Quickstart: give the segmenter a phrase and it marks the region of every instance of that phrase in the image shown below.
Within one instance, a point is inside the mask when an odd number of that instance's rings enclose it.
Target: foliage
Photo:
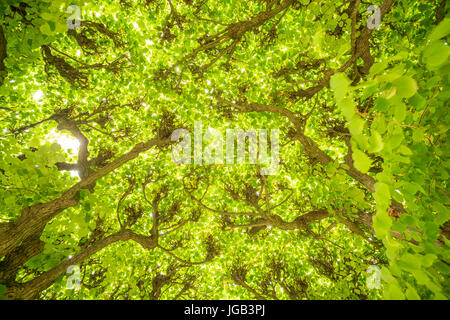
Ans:
[[[0,298],[15,299],[446,299],[450,298],[449,261],[450,220],[448,182],[450,167],[448,129],[450,19],[447,1],[372,0],[380,10],[380,27],[369,29],[369,4],[361,1],[257,0],[246,1],[178,0],[41,1],[2,0],[0,10]],[[172,161],[170,136],[175,129],[184,128],[193,133],[196,120],[225,134],[227,129],[280,129],[280,167],[274,175],[262,175],[258,164],[177,164]],[[74,264],[81,269],[80,289],[67,289],[68,268]],[[381,286],[375,289],[367,285],[370,265],[381,269]],[[80,26],[73,28],[74,11],[77,6],[81,12]]]

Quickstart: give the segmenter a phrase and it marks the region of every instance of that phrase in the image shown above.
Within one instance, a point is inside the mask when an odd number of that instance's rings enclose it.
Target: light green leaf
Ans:
[[[440,39],[444,37],[450,33],[450,18],[444,18],[433,31],[431,34],[429,39],[432,41],[434,41]]]
[[[50,26],[49,27],[48,23],[44,23],[40,28],[40,31],[45,35],[52,35],[52,32]]]
[[[372,134],[369,140],[370,144],[368,151],[370,153],[374,153],[379,152],[383,149],[384,145],[382,137],[378,131],[374,130],[372,130]]]
[[[389,283],[386,288],[384,294],[384,298],[388,300],[403,300],[406,298],[405,297],[400,287],[395,283]]]
[[[433,42],[429,45],[425,49],[423,54],[425,63],[426,63],[428,69],[434,69],[439,66],[446,62],[448,60],[449,50],[449,46],[445,45],[443,41],[438,41]]]
[[[412,286],[408,285],[408,287],[405,293],[407,299],[410,300],[420,300],[420,296],[417,293],[417,292]]]

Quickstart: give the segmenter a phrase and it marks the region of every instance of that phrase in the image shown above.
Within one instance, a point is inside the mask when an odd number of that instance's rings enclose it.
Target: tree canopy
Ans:
[[[449,61],[450,5],[444,0],[349,0],[214,0],[112,0],[108,1],[44,0],[1,0],[0,5],[0,299],[449,299],[450,291],[449,141],[448,137]],[[172,157],[181,142],[172,137],[179,128],[192,135],[191,156],[213,144],[212,130],[224,136],[232,128],[258,132],[257,163],[250,162],[251,137],[245,140],[245,163],[223,161],[179,163]],[[268,173],[259,160],[264,148],[276,157],[276,171]],[[264,130],[267,146],[260,144]]]

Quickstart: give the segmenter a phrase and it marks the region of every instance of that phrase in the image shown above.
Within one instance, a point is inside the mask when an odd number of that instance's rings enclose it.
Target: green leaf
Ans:
[[[378,132],[380,135],[384,134],[387,128],[387,124],[385,119],[381,117],[376,117],[373,121],[371,126],[371,130],[374,131]]]
[[[52,32],[50,27],[48,23],[43,23],[45,24],[41,25],[40,30],[44,35],[52,35]]]
[[[437,260],[437,256],[435,254],[431,254],[429,253],[423,256],[422,257],[422,265],[426,268],[430,267],[434,262],[435,261]]]
[[[437,41],[433,42],[429,45],[425,49],[423,54],[425,63],[426,63],[428,69],[432,70],[446,62],[448,58],[449,52],[449,46],[445,45],[443,41]]]
[[[389,143],[390,148],[394,149],[398,147],[402,142],[404,140],[404,136],[402,131],[401,128],[397,127],[395,127],[399,129],[392,132],[392,134],[387,140],[388,145]]]
[[[407,299],[410,300],[420,300],[420,296],[417,293],[417,292],[412,286],[408,285],[408,287],[405,293]]]
[[[377,212],[373,219],[373,225],[377,238],[381,239],[385,238],[385,237],[390,229],[392,224],[392,220],[391,219],[388,215],[386,211],[386,210],[377,208]]]
[[[404,254],[403,254],[398,262],[398,265],[403,268],[402,269],[410,271],[415,271],[413,270],[421,269],[421,259],[419,254],[412,254],[406,253]]]
[[[351,98],[345,97],[347,98],[343,98],[339,103],[338,101],[338,105],[344,116],[347,120],[350,120],[355,114],[355,106],[353,101]]]
[[[379,62],[373,64],[370,70],[370,76],[372,77],[377,74],[384,70],[385,70],[388,65],[388,61],[386,59],[385,61]]]
[[[422,110],[426,103],[426,101],[424,97],[417,93],[415,95],[410,98],[409,99],[408,101],[410,105],[414,106],[418,110]]]
[[[384,265],[381,269],[381,279],[386,282],[389,283],[395,282],[396,280],[392,275],[390,271]]]
[[[403,103],[397,103],[399,104],[395,104],[395,108],[394,115],[395,120],[396,120],[401,123],[405,119],[406,113],[406,105]]]
[[[423,285],[427,284],[430,280],[429,278],[423,270],[417,269],[412,272],[412,273],[418,283]]]
[[[361,118],[361,117],[355,114],[350,118],[349,123],[349,128],[350,132],[355,139],[357,137],[355,136],[361,135],[364,126],[364,122]]]
[[[47,12],[43,12],[41,15],[42,18],[48,21],[52,21],[54,20],[54,16],[51,14]]]
[[[388,203],[389,203],[390,197],[390,191],[388,185],[382,182],[376,182],[374,186],[375,192],[374,196],[377,202]]]
[[[391,284],[388,284],[386,290],[385,288],[384,298],[388,300],[403,300],[406,298],[405,297],[400,287],[395,283],[390,283]]]
[[[379,132],[375,130],[372,130],[372,134],[369,140],[370,145],[368,151],[370,153],[374,153],[379,152],[383,149],[384,145],[383,140]]]
[[[424,133],[425,129],[424,128],[420,128],[418,129],[413,129],[413,133],[412,138],[414,142],[419,142],[423,141],[424,137]]]
[[[450,220],[450,210],[442,204],[436,201],[432,203],[434,209],[436,210],[437,214],[435,221],[439,226],[443,224],[447,221]]]
[[[409,148],[404,145],[401,145],[398,150],[401,153],[405,155],[412,155],[413,153]]]

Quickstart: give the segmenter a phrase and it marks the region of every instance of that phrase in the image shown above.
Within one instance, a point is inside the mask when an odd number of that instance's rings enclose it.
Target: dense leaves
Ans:
[[[447,1],[374,0],[370,3],[360,1],[258,0],[245,1],[179,0],[51,1],[0,1],[0,299],[449,299],[450,221],[448,181],[450,167],[448,129],[450,19]],[[247,147],[245,165],[231,161],[194,161],[195,154],[213,143],[214,132],[225,137],[228,129],[267,129],[270,153],[277,147],[273,129],[279,129],[279,160],[273,173],[266,164],[249,162],[250,151]],[[171,157],[178,143],[170,138],[175,129],[184,129],[192,134],[192,162],[180,164]],[[258,160],[264,152],[262,144],[257,146]],[[199,145],[199,127],[204,141]]]

